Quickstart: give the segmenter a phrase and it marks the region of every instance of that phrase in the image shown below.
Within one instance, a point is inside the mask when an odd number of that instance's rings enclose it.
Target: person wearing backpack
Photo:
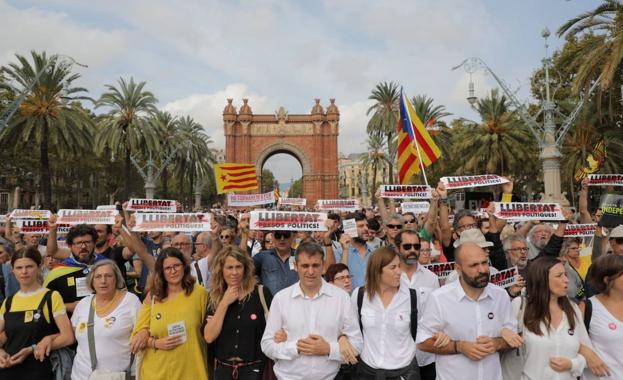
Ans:
[[[382,379],[393,380],[420,380],[419,369],[415,355],[416,351],[415,336],[417,329],[417,298],[415,290],[410,289],[407,283],[401,280],[400,256],[393,250],[384,246],[374,251],[370,257],[366,270],[366,284],[353,293],[351,300],[352,304],[357,307],[363,336],[363,348],[357,368],[357,379],[366,380]]]

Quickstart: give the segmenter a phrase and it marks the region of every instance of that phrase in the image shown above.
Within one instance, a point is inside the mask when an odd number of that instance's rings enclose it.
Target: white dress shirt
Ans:
[[[274,370],[278,379],[297,380],[329,380],[335,378],[341,363],[341,355],[339,350],[338,337],[342,334],[346,335],[354,348],[359,354],[363,344],[356,309],[352,307],[347,293],[341,289],[322,280],[322,285],[318,294],[312,298],[306,297],[301,290],[299,282],[277,293],[273,298],[266,326],[261,343],[262,350],[267,356],[275,360]],[[298,353],[296,344],[298,340],[307,337],[311,334],[320,335],[330,344],[330,356],[306,356]],[[282,343],[275,343],[273,339],[276,331],[282,328],[287,332],[287,341]]]
[[[370,302],[368,294],[364,294],[361,311],[361,319],[363,327],[363,350],[360,358],[369,366],[376,369],[384,369],[391,370],[406,367],[411,363],[415,355],[415,343],[411,335],[410,327],[411,307],[411,301],[409,287],[401,281],[400,286],[387,308],[385,308],[377,292]],[[357,308],[358,289],[351,296],[352,307]]]
[[[210,288],[211,274],[209,270],[208,261],[208,257],[206,256],[197,261],[192,261],[190,266],[191,274],[198,282],[199,279],[197,275],[196,267],[195,262],[198,267],[202,277],[204,287],[209,290]]]
[[[401,278],[406,281],[410,288],[414,289],[418,289],[423,287],[426,288],[436,289],[440,287],[439,280],[438,276],[428,269],[422,265],[418,264],[417,268],[410,279],[409,278],[405,271],[401,274]]]
[[[597,297],[594,296],[590,298],[593,308],[592,315],[589,327],[589,335],[593,345],[595,353],[607,364],[611,375],[607,377],[596,377],[587,367],[584,372],[583,378],[587,380],[608,380],[623,379],[623,321],[618,320],[614,315],[610,313]]]
[[[417,344],[432,337],[436,332],[443,331],[453,340],[474,342],[480,336],[499,337],[501,329],[505,327],[514,331],[517,329],[517,322],[508,295],[504,289],[495,285],[489,284],[484,288],[479,298],[475,301],[467,297],[459,281],[455,281],[432,292],[428,298],[427,303],[423,316],[418,325]],[[502,378],[499,354],[495,353],[490,355],[479,361],[473,361],[461,354],[451,355],[436,355],[437,380],[497,380]]]
[[[579,353],[580,343],[592,347],[579,310],[575,304],[571,302],[575,312],[575,330],[570,330],[570,324],[564,312],[561,321],[557,328],[548,331],[547,326],[542,322],[540,326],[543,335],[539,336],[531,332],[524,326],[522,335],[524,340],[525,350],[525,363],[522,375],[522,380],[574,380],[581,375],[586,365],[586,359]],[[571,360],[572,364],[571,370],[566,372],[556,372],[549,366],[550,357],[563,357]],[[518,296],[513,302],[513,307],[518,310],[521,301]]]

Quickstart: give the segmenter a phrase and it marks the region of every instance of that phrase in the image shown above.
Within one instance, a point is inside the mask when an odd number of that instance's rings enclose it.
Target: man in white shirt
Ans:
[[[459,280],[451,283],[435,291],[429,296],[424,314],[418,326],[417,341],[419,350],[437,354],[436,360],[437,380],[496,380],[502,378],[500,362],[498,351],[510,348],[500,337],[501,328],[506,328],[516,331],[517,322],[506,291],[500,287],[489,284],[489,266],[487,253],[476,244],[471,242],[460,245],[456,252],[456,269],[459,273]],[[452,339],[447,345],[441,348],[434,348],[434,334],[442,331]]]
[[[440,287],[438,276],[423,266],[419,264],[419,250],[421,247],[420,239],[416,231],[407,229],[399,232],[395,239],[400,259],[400,266],[402,271],[401,280],[410,288],[417,290],[418,298],[418,310],[422,311],[425,307],[427,298],[431,291]],[[435,380],[436,376],[435,367],[435,356],[427,352],[416,350],[417,361],[420,368],[420,376],[422,380]],[[421,320],[423,313],[418,313],[418,320]]]
[[[348,294],[342,290],[324,281],[322,275],[324,253],[321,245],[306,242],[300,244],[295,253],[295,267],[300,281],[278,292],[272,300],[270,311],[261,343],[262,350],[269,357],[277,361],[273,369],[278,379],[297,380],[329,380],[335,377],[339,369],[341,361],[338,339],[342,335],[346,336],[357,353],[361,351],[363,343],[356,312],[351,305]],[[287,341],[278,344],[272,339],[280,328],[287,333]]]

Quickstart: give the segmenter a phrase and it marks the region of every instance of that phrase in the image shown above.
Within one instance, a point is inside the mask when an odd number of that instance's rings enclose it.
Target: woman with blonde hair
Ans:
[[[205,343],[201,336],[201,328],[204,320],[208,297],[207,290],[196,282],[191,274],[190,263],[181,251],[176,248],[171,247],[162,250],[156,261],[152,280],[151,293],[145,300],[139,313],[130,345],[132,352],[144,351],[138,372],[141,379],[160,380],[182,379],[207,380],[206,351]]]
[[[260,343],[266,324],[265,315],[272,299],[270,291],[257,283],[254,275],[255,269],[252,260],[247,253],[232,245],[227,245],[216,255],[212,275],[210,297],[207,314],[207,323],[204,330],[204,337],[213,350],[214,360],[214,376],[216,380],[228,379],[254,380],[261,379],[266,359],[261,349]]]

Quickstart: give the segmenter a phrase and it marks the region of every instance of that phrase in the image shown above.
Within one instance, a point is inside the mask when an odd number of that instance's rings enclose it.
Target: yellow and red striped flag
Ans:
[[[408,183],[409,179],[414,175],[419,173],[422,167],[427,167],[437,160],[441,155],[441,151],[432,138],[426,129],[423,123],[417,115],[413,106],[401,89],[401,95],[399,105],[400,117],[398,123],[398,162],[399,178],[400,184]]]
[[[251,190],[258,188],[255,165],[243,163],[224,163],[214,165],[216,185],[218,194]]]

